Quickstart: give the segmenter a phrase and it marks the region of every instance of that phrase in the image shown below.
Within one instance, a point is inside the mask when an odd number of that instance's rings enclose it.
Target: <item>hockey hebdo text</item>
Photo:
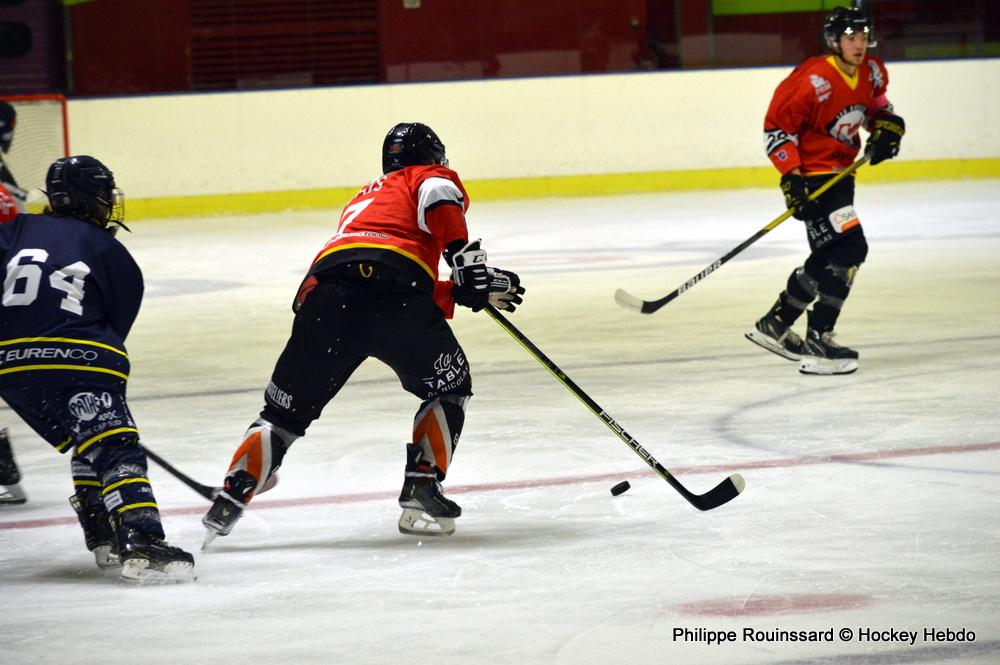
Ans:
[[[743,643],[790,643],[845,642],[899,644],[912,646],[919,642],[930,643],[976,642],[976,632],[965,628],[937,627],[925,627],[912,630],[895,628],[860,627],[834,627],[824,630],[759,629],[754,627],[745,627],[735,630],[715,630],[703,628],[673,627],[673,641],[711,645]]]

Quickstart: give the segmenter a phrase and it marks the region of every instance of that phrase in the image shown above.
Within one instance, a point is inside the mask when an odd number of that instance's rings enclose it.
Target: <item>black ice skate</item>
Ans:
[[[69,497],[69,502],[77,514],[84,536],[87,549],[93,553],[96,565],[101,569],[117,567],[121,565],[116,536],[109,516],[101,499],[99,490],[95,489],[82,495],[77,494]]]
[[[231,476],[227,477],[223,489],[216,497],[211,507],[201,521],[207,530],[202,547],[203,551],[218,535],[226,536],[231,532],[236,523],[242,516],[247,500],[257,483],[251,474],[240,469]]]
[[[833,339],[834,335],[832,331],[821,332],[809,327],[805,343],[806,351],[801,360],[799,371],[804,374],[832,375],[837,374],[850,374],[857,370],[859,354],[853,349],[837,344]]]
[[[419,446],[407,443],[407,463],[402,490],[399,499],[399,504],[403,511],[398,523],[399,531],[404,534],[423,536],[449,536],[455,532],[455,519],[461,516],[462,511],[460,506],[444,496],[440,483],[437,478],[437,469],[432,466],[419,463],[421,452]]]
[[[26,495],[20,485],[21,475],[15,462],[7,431],[4,429],[0,431],[0,505],[11,504],[22,504],[26,502]]]
[[[179,548],[171,546],[161,539],[125,525],[119,525],[117,537],[122,565],[121,580],[132,583],[149,584],[175,583],[193,581],[197,579],[194,568],[194,560],[192,555]]]
[[[773,310],[757,321],[755,325],[744,334],[747,339],[772,352],[789,360],[798,361],[806,353],[804,341],[788,326],[779,320]]]

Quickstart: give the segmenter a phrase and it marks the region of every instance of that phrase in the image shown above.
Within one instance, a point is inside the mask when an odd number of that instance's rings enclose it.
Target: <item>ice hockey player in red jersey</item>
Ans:
[[[516,273],[488,266],[479,240],[469,241],[465,218],[470,201],[458,174],[449,168],[444,145],[430,127],[419,123],[400,123],[385,136],[382,152],[383,175],[364,186],[342,211],[337,231],[315,258],[295,298],[293,330],[265,391],[265,406],[234,454],[223,489],[202,521],[207,529],[205,546],[218,535],[228,535],[253,496],[270,488],[290,444],[302,435],[365,359],[373,356],[395,370],[404,389],[421,399],[406,450],[399,531],[413,535],[447,536],[453,533],[462,509],[443,494],[440,483],[448,472],[464,423],[466,405],[472,394],[469,363],[445,318],[451,318],[456,303],[479,312],[487,304],[513,311],[525,292]],[[438,265],[442,254],[452,271],[450,280],[438,280]]]
[[[3,182],[0,182],[0,223],[2,223],[13,220],[19,211],[15,200]]]
[[[4,100],[0,100],[0,221],[3,217],[3,211],[6,197],[14,202],[17,208],[17,212],[24,212],[27,192],[19,187],[4,158],[12,146],[17,122],[17,113],[15,107]]]
[[[861,150],[860,129],[869,131],[866,149],[872,166],[897,156],[905,127],[903,119],[895,114],[887,96],[889,77],[884,63],[866,52],[876,44],[872,20],[859,8],[838,7],[825,19],[823,35],[831,55],[811,57],[777,86],[764,121],[764,138],[767,155],[781,174],[781,187],[787,207],[794,209],[793,215],[805,223],[811,253],[803,265],[793,270],[774,307],[745,334],[748,339],[783,357],[800,362],[800,371],[809,374],[845,374],[857,370],[858,352],[834,342],[834,328],[868,248],[862,227],[853,205],[854,179],[848,176],[812,202],[806,197],[838,172],[850,166]],[[791,329],[794,323],[812,303],[804,341]]]
[[[21,475],[16,463],[7,430],[3,428],[0,432],[0,506],[7,504],[24,504],[28,498],[20,486]],[[2,164],[2,154],[9,149],[13,136],[16,114],[12,106],[0,99],[0,164]],[[0,167],[0,224],[13,220],[19,212],[17,203],[4,181],[9,178],[5,165]]]
[[[26,502],[27,497],[20,485],[21,475],[16,463],[7,430],[0,428],[0,506],[7,504],[21,504]],[[13,220],[18,214],[16,203],[2,182],[0,182],[0,224]]]

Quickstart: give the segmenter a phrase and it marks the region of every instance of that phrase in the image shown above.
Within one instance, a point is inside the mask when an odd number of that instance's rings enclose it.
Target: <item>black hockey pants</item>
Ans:
[[[855,274],[867,256],[868,247],[862,227],[854,209],[854,178],[848,176],[821,196],[822,215],[805,222],[811,253],[802,266],[793,270],[780,297],[778,317],[788,325],[793,324],[806,308],[815,301],[809,316],[809,327],[823,332],[833,330],[851,288]],[[833,175],[807,177],[808,188],[813,192]]]
[[[265,396],[266,405],[260,416],[300,437],[365,359],[375,357],[395,371],[404,389],[423,400],[425,405],[439,399],[446,403],[453,441],[457,441],[464,418],[464,408],[452,408],[472,394],[470,370],[465,354],[432,296],[397,284],[338,276],[328,277],[311,291],[297,312],[290,337],[277,363]]]

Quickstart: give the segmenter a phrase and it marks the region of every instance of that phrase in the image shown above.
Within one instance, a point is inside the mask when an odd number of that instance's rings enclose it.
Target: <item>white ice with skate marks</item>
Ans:
[[[749,343],[742,334],[766,311],[807,248],[801,223],[790,220],[656,314],[641,317],[614,304],[616,287],[648,299],[665,295],[779,214],[781,193],[771,190],[473,204],[469,220],[494,265],[519,271],[528,292],[511,320],[692,491],[702,493],[733,472],[745,476],[747,489],[729,505],[703,514],[691,507],[486,316],[461,311],[453,323],[472,365],[474,396],[445,491],[464,508],[451,537],[417,539],[397,533],[405,441],[418,402],[378,363],[366,363],[284,461],[281,484],[251,507],[231,534],[199,553],[207,502],[154,466],[150,470],[170,543],[195,553],[198,582],[150,589],[124,587],[95,568],[68,504],[68,466],[4,408],[0,417],[11,430],[29,503],[0,509],[0,594],[11,610],[0,617],[0,648],[5,663],[104,663],[124,649],[151,664],[253,659],[305,663],[396,663],[433,644],[434,663],[728,663],[996,663],[1000,658],[1000,536],[989,519],[1000,512],[996,486],[1000,470],[1000,326],[1000,224],[996,181],[859,187],[856,204],[872,249],[837,329],[839,341],[861,352],[858,372],[845,376],[801,376],[794,364]],[[239,283],[230,290],[149,298],[130,339],[132,409],[147,445],[200,482],[218,484],[245,429],[257,415],[270,371],[291,327],[290,301],[302,272],[337,221],[333,212],[139,223],[126,240],[152,283],[175,277],[179,260],[192,277]],[[832,630],[834,642],[777,642],[769,633]],[[975,641],[924,639],[924,628],[974,631]],[[705,631],[736,631],[736,641],[708,645]],[[893,630],[919,631],[915,643],[879,639]],[[632,489],[614,498],[609,488],[627,478]]]

